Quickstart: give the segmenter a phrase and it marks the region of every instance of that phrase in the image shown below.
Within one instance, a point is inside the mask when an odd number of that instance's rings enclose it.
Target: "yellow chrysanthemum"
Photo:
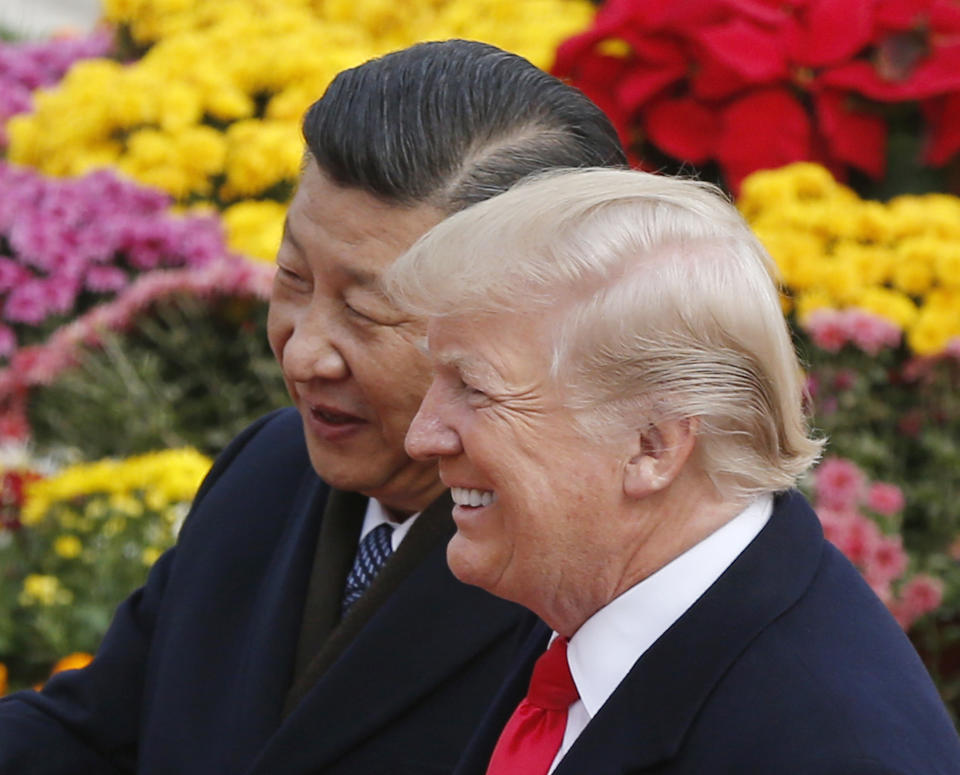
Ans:
[[[853,306],[857,306],[887,319],[904,329],[909,328],[916,319],[918,312],[916,304],[906,295],[897,291],[880,287],[868,287],[861,290],[853,299]]]
[[[794,298],[794,307],[798,319],[802,322],[806,320],[810,313],[818,309],[831,308],[835,307],[834,300],[825,292],[818,290],[800,293]]]
[[[745,180],[738,205],[780,266],[789,292],[794,296],[794,311],[802,322],[814,309],[859,307],[890,320],[905,332],[907,342],[916,353],[926,355],[939,352],[960,332],[960,197],[943,194],[900,196],[887,203],[861,200],[850,190],[835,183],[826,170],[807,163],[754,173]]]
[[[92,519],[100,519],[110,514],[110,496],[137,496],[142,493],[144,501],[149,507],[150,499],[162,500],[164,504],[191,500],[211,463],[210,459],[193,449],[185,448],[144,454],[123,460],[109,459],[67,467],[55,475],[26,484],[21,520],[26,524],[36,524],[42,520],[54,504],[73,501],[78,498],[101,494],[106,498],[91,498],[85,509],[85,517]]]
[[[221,189],[221,197],[226,201],[255,195],[285,181],[292,184],[298,176],[303,156],[303,143],[298,124],[294,122],[248,120],[234,123],[226,133],[228,150],[225,161],[226,182]]]
[[[286,206],[273,201],[244,201],[229,207],[224,211],[223,216],[228,236],[228,242],[231,249],[249,257],[270,262],[274,260],[282,238],[283,226],[286,213]]]
[[[97,166],[114,165],[144,184],[160,187],[182,201],[261,197],[279,182],[295,179],[300,161],[299,121],[306,107],[319,97],[337,72],[419,40],[458,37],[485,40],[527,57],[536,65],[549,68],[558,42],[587,27],[596,10],[589,0],[418,0],[401,5],[391,0],[108,0],[103,7],[108,20],[126,27],[135,42],[148,48],[140,60],[128,65],[101,59],[78,62],[55,90],[36,94],[34,113],[14,118],[9,127],[8,158],[54,175],[75,175]],[[189,133],[212,126],[227,133],[218,150],[208,138],[201,143]],[[234,131],[235,121],[263,124],[256,133],[246,125]],[[215,189],[221,175],[226,176],[223,188]]]
[[[951,242],[943,241],[939,250],[933,261],[934,270],[937,282],[943,288],[960,289],[960,239]]]
[[[142,551],[141,560],[145,566],[150,567],[158,560],[162,553],[161,549],[154,547],[147,547]]]
[[[69,605],[73,600],[73,594],[70,590],[63,587],[59,579],[53,575],[29,574],[24,579],[18,601],[23,606],[39,605],[47,607],[55,605]]]
[[[72,559],[77,557],[82,553],[83,547],[82,543],[75,535],[62,535],[55,540],[53,545],[54,551],[57,555],[66,559]]]

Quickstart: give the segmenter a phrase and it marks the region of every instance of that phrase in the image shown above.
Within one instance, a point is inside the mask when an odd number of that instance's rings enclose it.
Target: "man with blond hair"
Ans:
[[[794,485],[820,454],[822,441],[810,435],[802,411],[802,375],[780,307],[772,262],[734,208],[707,185],[630,171],[595,170],[548,174],[447,219],[414,246],[391,270],[389,288],[404,310],[428,317],[428,347],[436,375],[407,435],[407,450],[416,460],[439,461],[440,478],[451,490],[456,531],[446,555],[456,577],[533,610],[545,623],[531,637],[521,659],[456,770],[457,775],[613,775],[617,773],[756,773],[915,774],[960,772],[960,742],[926,671],[903,632],[851,564],[824,539],[818,519]]]

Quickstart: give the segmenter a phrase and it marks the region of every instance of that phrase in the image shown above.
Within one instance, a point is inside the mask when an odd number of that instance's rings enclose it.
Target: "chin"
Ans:
[[[358,464],[351,460],[350,456],[327,450],[314,443],[308,443],[308,453],[313,469],[323,481],[335,489],[360,492],[369,489],[373,486],[370,475],[373,471],[368,456],[365,467],[362,461]]]
[[[459,532],[453,536],[447,547],[447,563],[453,575],[461,582],[484,589],[489,592],[494,592],[493,588],[496,574],[492,573],[489,561],[484,562],[481,554],[472,542],[463,538]]]

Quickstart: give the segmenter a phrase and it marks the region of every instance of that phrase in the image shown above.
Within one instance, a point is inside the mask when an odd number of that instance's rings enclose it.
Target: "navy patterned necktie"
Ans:
[[[382,523],[366,534],[360,543],[357,554],[346,581],[342,603],[342,614],[346,614],[349,609],[363,594],[393,551],[391,540],[393,527],[386,523]]]

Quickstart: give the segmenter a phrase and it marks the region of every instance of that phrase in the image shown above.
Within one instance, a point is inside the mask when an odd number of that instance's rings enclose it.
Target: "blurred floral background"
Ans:
[[[813,424],[830,438],[828,455],[804,483],[831,540],[854,562],[917,645],[955,717],[960,716],[960,86],[960,0],[486,0],[104,0],[96,29],[25,38],[0,30],[0,693],[44,681],[51,671],[82,666],[94,651],[116,604],[143,580],[150,565],[170,544],[212,457],[249,421],[287,400],[263,334],[273,258],[303,152],[298,118],[339,70],[419,40],[467,36],[513,50],[583,89],[611,116],[637,167],[704,177],[725,187],[781,267],[784,311],[806,365]]]

